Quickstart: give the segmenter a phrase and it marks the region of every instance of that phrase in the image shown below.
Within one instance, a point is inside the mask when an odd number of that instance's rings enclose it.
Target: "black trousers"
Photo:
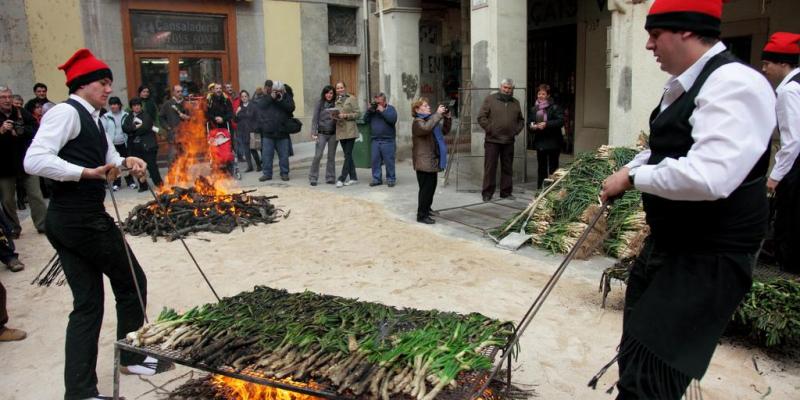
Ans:
[[[356,167],[353,158],[353,151],[355,142],[355,138],[350,139],[343,139],[339,141],[342,147],[344,155],[344,159],[341,174],[338,180],[343,182],[347,180],[349,175],[349,180],[357,180]]]
[[[15,251],[15,245],[13,239],[14,226],[12,221],[6,215],[1,205],[0,208],[0,262],[7,263],[13,259],[18,258],[18,254]],[[0,327],[2,327],[1,323]]]
[[[778,264],[782,270],[794,273],[800,273],[800,157],[789,172],[779,183],[776,189],[775,205],[774,238]]]
[[[117,151],[121,157],[128,157],[128,149],[126,144],[118,144],[120,145],[115,144],[114,146]],[[130,185],[134,182],[134,178],[129,173],[125,178],[126,185]],[[118,178],[114,181],[114,185],[121,186],[122,178]]]
[[[117,325],[116,338],[121,340],[128,333],[142,327],[144,318],[121,234],[111,217],[104,211],[92,212],[68,212],[55,210],[51,207],[48,211],[46,222],[47,238],[56,250],[62,263],[64,273],[73,295],[73,310],[70,314],[66,332],[64,381],[65,385],[65,400],[81,399],[97,395],[97,376],[95,372],[98,352],[98,342],[104,311],[104,290],[103,275],[108,277],[116,302]],[[147,285],[146,276],[132,252],[131,259],[143,300],[146,302]],[[144,360],[144,356],[123,352],[121,356],[121,364],[126,365],[138,364]],[[109,348],[106,355],[112,354]]]
[[[617,400],[642,399],[681,399],[693,377],[701,377],[707,367],[719,339],[741,300],[750,288],[754,255],[750,253],[720,252],[693,253],[662,247],[651,236],[645,243],[630,272],[625,295],[625,307],[623,313],[623,335],[618,356],[619,375]]]
[[[558,168],[560,151],[558,148],[553,150],[537,150],[537,162],[538,166],[537,179],[537,188],[541,189],[543,185],[543,181],[554,172]]]
[[[431,208],[438,180],[438,174],[435,172],[416,171],[417,180],[419,186],[417,220],[430,216]]]
[[[0,281],[0,333],[5,328],[5,324],[7,323],[9,319],[6,306],[7,306],[6,301],[6,290]]]
[[[484,176],[482,190],[483,197],[492,197],[496,188],[496,182],[497,164],[499,159],[501,167],[500,190],[500,196],[505,197],[511,195],[513,187],[513,165],[514,143],[503,144],[488,142],[484,142],[485,153],[484,166]]]

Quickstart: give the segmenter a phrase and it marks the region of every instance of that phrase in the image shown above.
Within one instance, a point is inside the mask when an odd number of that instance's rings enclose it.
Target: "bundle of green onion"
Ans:
[[[596,152],[579,154],[573,163],[566,168],[557,170],[551,177],[557,184],[537,205],[525,229],[532,237],[533,244],[555,253],[567,253],[572,248],[587,225],[586,211],[590,206],[598,204],[601,184],[606,177],[632,160],[638,150],[629,148],[602,146]],[[607,236],[602,246],[607,255],[618,258],[628,257],[638,252],[638,246],[648,232],[641,203],[641,193],[635,190],[629,190],[609,208],[607,223]],[[525,218],[519,218],[507,232],[518,231]],[[492,233],[497,235],[516,219],[516,215]],[[564,180],[557,179],[565,175]]]
[[[158,346],[162,349],[177,351],[186,358],[213,368],[228,367],[238,370],[248,369],[274,379],[314,380],[331,384],[338,392],[387,399],[395,395],[405,395],[419,399],[432,400],[446,387],[456,388],[459,374],[468,371],[485,371],[491,369],[492,361],[485,353],[490,346],[501,347],[506,345],[513,334],[514,324],[494,320],[476,313],[465,315],[443,312],[396,308],[379,304],[307,292],[293,293],[260,286],[251,291],[224,299],[218,303],[197,307],[183,314],[164,309],[156,322],[128,335],[128,339],[135,346]]]

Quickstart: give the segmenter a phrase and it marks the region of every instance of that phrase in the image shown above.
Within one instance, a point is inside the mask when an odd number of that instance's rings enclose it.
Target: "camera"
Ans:
[[[13,127],[15,135],[20,136],[24,134],[24,122],[14,121],[13,123]]]
[[[369,106],[369,110],[373,112],[377,111],[378,103],[375,101],[371,101]]]
[[[451,110],[455,105],[456,101],[454,100],[450,100],[449,102],[445,103],[443,103],[439,104],[445,108],[445,113],[449,113]]]

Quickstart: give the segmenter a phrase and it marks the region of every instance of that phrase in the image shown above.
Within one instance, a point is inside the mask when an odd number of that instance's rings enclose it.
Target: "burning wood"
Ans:
[[[168,351],[205,368],[220,370],[228,369],[271,380],[316,381],[328,391],[351,397],[432,399],[447,392],[469,390],[467,375],[488,371],[493,365],[488,348],[504,346],[513,332],[512,324],[491,319],[476,313],[465,315],[435,311],[400,309],[379,304],[305,292],[293,294],[265,287],[258,287],[252,292],[248,292],[180,314],[166,309],[156,322],[130,334],[127,339],[134,346]]]
[[[166,237],[169,241],[184,237],[189,233],[204,231],[229,233],[238,227],[243,228],[260,223],[273,223],[279,219],[279,210],[268,201],[278,196],[248,196],[251,191],[229,194],[219,191],[206,177],[200,176],[195,181],[194,187],[188,188],[174,187],[157,195],[158,199],[135,207],[124,222],[124,229],[133,235],[150,235],[155,242],[158,236]]]

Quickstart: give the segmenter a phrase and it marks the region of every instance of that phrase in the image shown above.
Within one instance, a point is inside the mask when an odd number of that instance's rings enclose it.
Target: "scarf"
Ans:
[[[547,109],[550,105],[548,100],[541,101],[537,99],[535,103],[536,111],[536,122],[547,122]]]
[[[448,151],[441,125],[437,123],[435,126],[433,131],[436,142],[436,146],[435,150],[439,158],[439,167],[440,171],[444,171],[446,169],[447,161],[447,157]],[[427,120],[430,118],[431,114],[426,114],[418,113],[417,117]]]

